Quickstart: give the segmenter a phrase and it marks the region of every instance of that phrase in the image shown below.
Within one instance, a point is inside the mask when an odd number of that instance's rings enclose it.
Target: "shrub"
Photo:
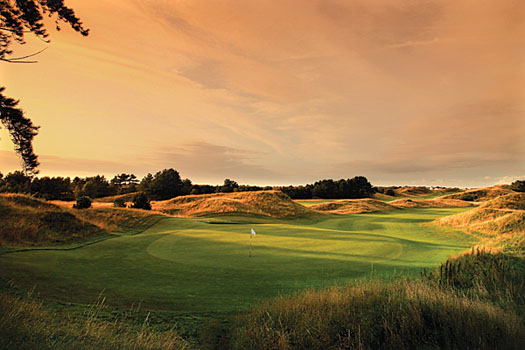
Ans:
[[[121,196],[120,198],[116,198],[113,202],[113,205],[114,207],[125,208],[126,206],[124,199]]]
[[[476,199],[474,195],[470,194],[463,194],[460,198],[461,200],[466,201],[474,201]]]
[[[525,180],[517,180],[511,184],[511,189],[517,192],[525,192]]]
[[[140,192],[135,195],[133,199],[133,203],[130,208],[139,209],[151,210],[151,205],[148,198],[147,197],[144,193]]]
[[[76,201],[76,204],[73,205],[73,208],[78,209],[86,209],[91,207],[92,202],[90,198],[85,196],[81,196],[83,197],[79,197]]]
[[[395,196],[395,193],[393,189],[388,189],[385,194],[391,196]]]

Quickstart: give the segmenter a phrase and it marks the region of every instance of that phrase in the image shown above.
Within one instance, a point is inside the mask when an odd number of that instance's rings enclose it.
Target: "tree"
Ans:
[[[142,180],[139,189],[147,194],[152,200],[163,200],[175,197],[184,194],[184,185],[177,170],[171,169],[164,169],[164,170],[157,172],[154,177],[149,174]]]
[[[386,192],[385,194],[390,196],[394,196],[396,195],[393,189],[389,188]]]
[[[116,190],[120,194],[135,192],[136,190],[136,186],[139,182],[134,174],[127,174],[123,173],[114,176],[110,183]]]
[[[126,207],[125,200],[123,198],[119,197],[120,198],[116,198],[113,202],[113,206],[116,207],[120,208],[124,208]]]
[[[225,178],[224,183],[220,188],[220,192],[232,192],[236,190],[234,189],[238,189],[239,186],[237,182],[233,180],[227,179],[226,180]]]
[[[510,185],[511,189],[517,192],[525,192],[525,180],[517,180]]]
[[[0,0],[0,60],[9,63],[33,63],[37,61],[27,60],[40,52],[21,57],[10,57],[12,53],[10,47],[13,41],[21,45],[25,44],[24,37],[25,33],[32,33],[44,41],[49,43],[48,34],[43,23],[43,15],[55,18],[56,29],[60,31],[60,22],[66,23],[83,36],[88,36],[89,30],[83,27],[82,23],[73,10],[65,6],[62,0]],[[23,171],[27,175],[38,174],[38,158],[34,152],[32,142],[38,131],[39,127],[34,125],[31,121],[18,106],[19,101],[2,95],[6,87],[0,87],[0,122],[6,127],[10,134],[16,151],[21,158]]]
[[[6,175],[4,179],[5,185],[4,191],[14,193],[30,193],[31,177],[27,175],[20,171],[15,171]]]
[[[115,188],[111,187],[109,183],[104,176],[97,175],[93,177],[87,177],[84,184],[81,189],[78,193],[80,195],[88,196],[92,198],[99,198],[116,194]]]
[[[186,178],[182,182],[182,193],[180,194],[186,195],[190,194],[192,190],[193,186],[191,180]]]
[[[36,196],[41,197],[47,200],[73,200],[74,196],[73,192],[71,188],[71,183],[70,178],[56,177],[51,178],[49,177],[44,177],[40,178],[33,178],[30,187],[30,192]]]
[[[153,182],[153,175],[150,173],[149,173],[145,176],[144,176],[140,183],[138,187],[139,191],[146,193],[149,193]]]
[[[138,209],[152,210],[151,209],[151,205],[148,198],[145,193],[139,192],[133,197],[131,208]]]
[[[76,209],[87,209],[91,207],[92,202],[90,198],[86,196],[82,196],[77,199],[75,204],[73,204],[73,208]]]

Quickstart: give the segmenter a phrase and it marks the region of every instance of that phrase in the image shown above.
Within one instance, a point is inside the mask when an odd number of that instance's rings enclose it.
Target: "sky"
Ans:
[[[50,44],[28,35],[26,45],[12,45],[16,57],[46,48],[34,64],[0,64],[0,83],[7,88],[4,95],[20,99],[20,106],[41,129],[33,144],[40,161],[40,176],[85,176],[103,174],[110,178],[121,172],[143,175],[172,167],[195,183],[217,184],[229,177],[242,184],[281,185],[311,183],[319,179],[365,176],[375,185],[429,185],[475,187],[506,183],[525,178],[525,2],[518,0],[345,0],[177,0],[65,0],[91,31],[85,38],[64,25],[59,33],[49,21]],[[21,168],[8,134],[4,128],[0,132],[0,170],[3,174]]]

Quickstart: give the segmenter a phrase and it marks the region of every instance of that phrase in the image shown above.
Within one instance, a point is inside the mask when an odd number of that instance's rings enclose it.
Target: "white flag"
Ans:
[[[251,229],[251,234],[254,236],[256,236],[256,233],[252,227]]]

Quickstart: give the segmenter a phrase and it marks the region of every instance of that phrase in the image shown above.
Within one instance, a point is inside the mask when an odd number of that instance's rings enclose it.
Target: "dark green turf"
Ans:
[[[92,303],[102,291],[107,297],[107,303],[125,306],[139,302],[149,308],[187,313],[228,312],[244,309],[258,301],[310,287],[320,287],[369,276],[372,270],[375,275],[390,275],[394,273],[418,274],[421,269],[434,267],[451,255],[472,246],[473,240],[462,233],[428,224],[435,218],[460,212],[468,209],[417,209],[344,216],[326,215],[325,219],[279,220],[245,216],[222,216],[198,219],[166,218],[142,233],[134,235],[123,235],[73,250],[38,250],[0,254],[0,277],[24,288],[36,287],[36,292],[46,298],[78,303]],[[250,235],[251,226],[258,232],[256,238]]]

